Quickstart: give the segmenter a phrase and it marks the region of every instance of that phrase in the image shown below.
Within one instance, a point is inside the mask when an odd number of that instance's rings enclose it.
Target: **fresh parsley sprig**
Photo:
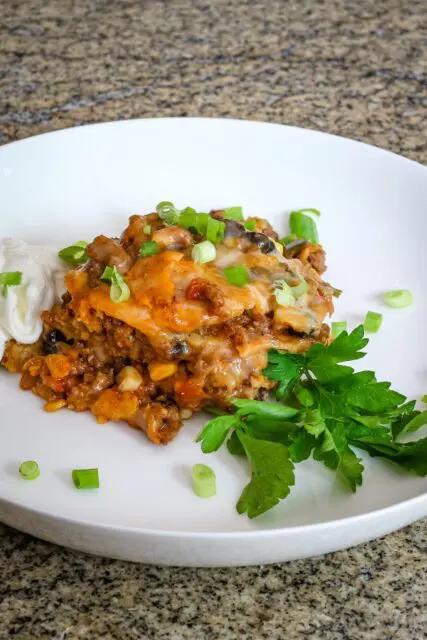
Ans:
[[[345,330],[329,345],[315,344],[303,356],[272,350],[264,375],[277,383],[276,394],[279,402],[274,403],[235,399],[230,402],[235,409],[235,414],[219,416],[208,422],[197,438],[204,453],[216,451],[225,442],[230,453],[247,457],[251,469],[251,480],[244,489],[236,507],[238,512],[253,518],[272,508],[288,495],[294,482],[294,465],[311,457],[337,472],[353,491],[362,484],[363,465],[353,448],[363,449],[373,456],[379,456],[421,476],[427,475],[427,438],[408,443],[397,442],[399,436],[416,431],[427,423],[427,411],[422,412],[415,410],[415,401],[407,401],[405,396],[391,389],[390,382],[378,382],[373,371],[355,372],[353,368],[342,363],[361,359],[365,354],[363,350],[368,343],[362,325],[349,334]]]

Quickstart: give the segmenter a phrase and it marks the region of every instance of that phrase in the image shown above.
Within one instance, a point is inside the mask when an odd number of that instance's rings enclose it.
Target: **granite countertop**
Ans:
[[[3,3],[0,27],[0,144],[46,131],[85,123],[125,118],[160,116],[222,116],[266,120],[319,129],[363,140],[427,163],[426,109],[427,99],[427,3],[423,0],[304,0],[171,0],[167,1],[107,0],[28,0]],[[114,639],[277,640],[282,638],[412,640],[427,637],[427,530],[425,520],[378,541],[319,558],[266,567],[233,569],[178,569],[134,565],[73,553],[3,527],[0,536],[0,640],[79,640]]]

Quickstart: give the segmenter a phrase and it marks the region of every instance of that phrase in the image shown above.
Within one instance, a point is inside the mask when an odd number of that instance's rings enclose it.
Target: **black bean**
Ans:
[[[180,342],[176,342],[171,348],[170,351],[170,355],[176,358],[181,357],[188,354],[189,350],[188,344],[184,341],[178,341]]]
[[[74,342],[71,340],[67,340],[66,336],[58,329],[55,329],[46,334],[43,341],[43,352],[46,354],[54,354],[58,352],[58,342],[62,342],[64,343],[71,344]]]
[[[232,237],[237,238],[242,237],[245,233],[245,229],[243,225],[238,222],[234,220],[225,219],[223,221],[225,225],[224,237]]]
[[[256,232],[247,232],[246,237],[261,250],[261,252],[266,254],[275,251],[276,247],[273,241],[266,235],[262,233]]]

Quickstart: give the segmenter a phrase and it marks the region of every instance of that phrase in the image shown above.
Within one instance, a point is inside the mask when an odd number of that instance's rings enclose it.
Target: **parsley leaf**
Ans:
[[[240,456],[246,456],[245,451],[237,435],[237,431],[233,431],[231,435],[228,439],[226,443],[228,451],[233,455]]]
[[[299,375],[305,360],[304,356],[292,354],[288,354],[286,359],[283,358],[283,353],[276,350],[270,350],[268,357],[268,364],[262,373],[269,379],[278,382],[277,393],[277,397],[282,397],[286,391],[289,384],[296,380]]]
[[[405,444],[389,443],[383,443],[380,437],[376,440],[374,435],[360,439],[352,439],[352,443],[356,446],[366,451],[372,456],[378,456],[390,461],[407,470],[422,476],[427,476],[427,438]]]
[[[276,421],[264,422],[256,417],[248,416],[245,422],[245,432],[257,439],[266,440],[273,442],[279,442],[287,446],[291,441],[291,436],[298,427],[295,423],[280,421]]]
[[[216,450],[226,441],[230,454],[248,457],[252,472],[251,480],[242,493],[237,505],[237,511],[253,518],[273,507],[289,494],[290,488],[294,483],[294,463],[302,462],[311,456],[339,475],[354,492],[362,483],[363,465],[353,448],[359,448],[419,475],[427,475],[427,438],[414,442],[404,443],[396,442],[399,436],[414,432],[427,424],[427,411],[421,412],[415,409],[416,401],[407,401],[405,396],[393,390],[389,382],[378,382],[373,371],[355,372],[353,368],[341,363],[358,360],[366,354],[362,350],[368,342],[362,326],[349,333],[343,332],[329,345],[315,344],[303,355],[270,350],[268,366],[264,370],[264,376],[277,383],[277,396],[280,402],[271,403],[245,399],[231,399],[230,404],[235,408],[235,415],[222,415],[210,421],[197,438],[206,453]]]
[[[316,444],[316,438],[304,429],[299,429],[289,436],[291,442],[288,448],[291,460],[296,463],[300,462],[309,458]]]
[[[316,438],[320,436],[326,429],[326,425],[321,413],[318,409],[316,410],[310,410],[306,411],[303,415],[303,424],[306,431],[310,434]]]
[[[288,407],[279,403],[272,403],[261,401],[242,399],[232,399],[231,404],[237,408],[236,414],[239,416],[245,415],[247,416],[251,415],[263,418],[265,420],[288,420],[295,417],[299,414],[299,409]]]
[[[314,345],[307,351],[307,357],[309,360],[314,358],[321,354],[325,353],[333,358],[335,363],[346,362],[359,359],[364,357],[365,353],[361,351],[369,342],[368,338],[364,338],[364,330],[362,325],[352,331],[350,334],[345,331],[341,333],[330,345],[326,346],[319,344]]]
[[[288,449],[281,444],[253,438],[243,431],[238,431],[238,436],[250,463],[252,475],[249,483],[244,489],[237,503],[237,511],[241,514],[247,512],[248,518],[254,518],[275,506],[278,502],[289,494],[290,488],[294,483],[294,466],[289,456]]]
[[[314,453],[314,458],[319,461],[323,461],[325,465],[331,469],[336,470],[348,483],[354,492],[358,485],[362,485],[362,474],[364,468],[360,461],[348,445],[343,424],[338,424],[331,429],[326,428],[324,432],[322,444],[317,447]]]
[[[219,416],[208,422],[196,438],[195,442],[201,442],[201,448],[204,453],[210,453],[219,449],[225,440],[230,430],[239,426],[240,422],[239,418],[234,415],[229,416]]]
[[[416,411],[412,413],[404,414],[400,417],[400,421],[396,421],[397,424],[394,425],[394,429],[393,434],[395,438],[399,435],[401,435],[417,431],[419,429],[423,426],[427,425],[427,411],[420,412]]]

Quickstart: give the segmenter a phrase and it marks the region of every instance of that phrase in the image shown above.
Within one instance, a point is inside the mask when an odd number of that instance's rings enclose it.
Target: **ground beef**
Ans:
[[[245,254],[244,261],[253,278],[267,280],[264,290],[267,305],[227,305],[230,292],[200,264],[196,270],[190,261],[192,243],[206,239],[174,225],[166,225],[155,212],[146,216],[132,216],[120,240],[100,235],[87,247],[89,260],[83,268],[90,288],[97,289],[106,265],[116,267],[121,274],[127,274],[132,300],[120,313],[111,310],[111,301],[105,298],[106,286],[100,292],[88,291],[85,277],[80,273],[69,274],[69,287],[73,294],[64,294],[62,303],[42,313],[43,333],[37,344],[28,346],[9,341],[2,362],[8,370],[22,372],[21,387],[46,400],[45,411],[54,411],[64,407],[77,411],[90,410],[99,422],[122,420],[143,431],[155,444],[166,444],[175,436],[182,424],[181,416],[201,409],[208,404],[217,404],[229,410],[231,398],[265,399],[275,384],[262,374],[267,362],[267,351],[272,344],[291,352],[302,352],[315,342],[329,342],[329,328],[319,323],[305,334],[299,334],[276,323],[277,308],[272,309],[270,287],[274,279],[282,277],[284,266],[272,255],[261,252],[273,249],[272,240],[278,237],[267,221],[254,217],[255,227],[250,231],[234,220],[225,220],[225,249]],[[298,256],[313,282],[324,269],[324,252],[320,246],[305,243]],[[317,312],[323,303],[324,314],[332,309],[332,287],[320,281],[315,285],[311,284],[311,295],[316,298]],[[152,265],[138,261],[140,245],[149,240],[155,240],[167,250],[147,259]],[[116,318],[123,318],[146,331],[147,335]],[[271,309],[265,315],[253,313],[252,308]],[[223,218],[224,210],[210,213],[216,219]],[[179,322],[170,323],[174,313]],[[198,323],[197,315],[200,309],[202,321]],[[135,309],[135,302],[145,309]],[[146,311],[152,306],[151,318]],[[182,256],[172,253],[181,250]]]
[[[86,271],[88,276],[88,283],[91,288],[97,287],[101,282],[101,276],[105,268],[105,264],[92,259],[89,262],[86,267]]]
[[[224,297],[220,288],[204,279],[200,278],[194,278],[191,282],[186,291],[186,296],[188,300],[193,300],[209,302],[214,313],[220,313],[221,309],[224,305]]]
[[[303,246],[302,250],[298,253],[296,257],[301,260],[302,264],[309,264],[319,275],[323,274],[326,270],[326,259],[324,250],[321,245],[316,245],[307,243]]]
[[[172,440],[182,425],[178,409],[174,404],[167,406],[158,402],[155,402],[140,409],[131,423],[134,426],[144,431],[150,439],[156,444],[166,444]]]

